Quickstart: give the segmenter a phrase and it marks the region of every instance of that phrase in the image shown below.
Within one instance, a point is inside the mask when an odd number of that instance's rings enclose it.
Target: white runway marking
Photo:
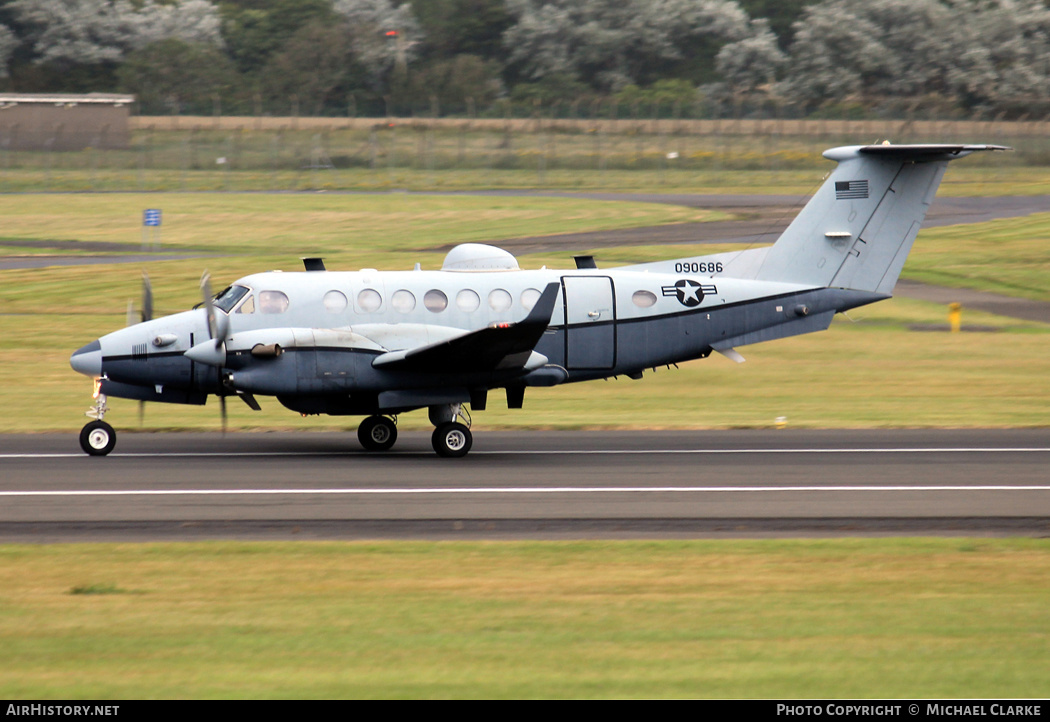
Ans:
[[[471,452],[471,456],[570,455],[652,455],[656,454],[707,455],[830,454],[911,454],[956,453],[980,454],[993,453],[1050,453],[1050,447],[959,447],[903,448],[844,448],[770,449],[634,449],[582,450],[477,450]],[[145,452],[111,453],[108,458],[185,458],[347,456],[419,455],[433,456],[432,452],[420,450],[377,453],[358,451],[317,451],[266,452],[262,451],[232,452]],[[87,457],[85,453],[68,452],[64,453],[1,453],[0,459],[42,459]]]
[[[748,487],[704,487],[700,486],[646,487],[502,487],[388,488],[237,489],[218,489],[68,490],[34,491],[0,491],[0,497],[65,497],[88,496],[182,496],[205,495],[412,495],[469,494],[546,494],[641,493],[755,493],[784,492],[893,492],[970,491],[1050,491],[1050,485],[1021,485],[1017,486],[995,485],[880,486],[869,485],[865,486],[770,486]]]

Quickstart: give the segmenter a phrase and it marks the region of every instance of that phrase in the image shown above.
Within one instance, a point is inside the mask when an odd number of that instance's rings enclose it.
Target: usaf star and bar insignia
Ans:
[[[705,285],[689,279],[678,280],[673,286],[662,286],[661,290],[664,297],[676,296],[679,302],[683,305],[690,308],[699,306],[705,296],[717,294],[717,288],[713,285]]]

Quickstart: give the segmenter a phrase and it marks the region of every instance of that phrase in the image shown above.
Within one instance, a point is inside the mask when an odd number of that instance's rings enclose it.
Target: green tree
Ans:
[[[503,0],[427,0],[413,3],[412,7],[426,40],[424,52],[425,58],[434,61],[450,60],[458,55],[476,56],[483,59],[503,62],[505,52],[502,42],[502,35],[513,22]]]
[[[351,68],[349,37],[341,23],[334,24],[315,21],[301,27],[278,52],[272,55],[262,74],[262,86],[268,100],[277,106],[288,107],[292,96],[297,97],[301,111],[317,115],[324,115],[325,108],[345,99]]]
[[[273,55],[279,52],[302,27],[311,23],[322,23],[335,24],[336,20],[331,0],[256,0],[250,3],[225,3],[222,8],[222,32],[229,55],[240,71],[247,75],[260,74]]]
[[[214,97],[227,95],[237,81],[237,72],[233,65],[223,53],[214,47],[172,39],[164,39],[132,52],[116,72],[121,90],[136,94],[140,113],[147,114],[187,113],[194,114],[210,114]]]
[[[417,106],[424,104],[429,108],[430,98],[437,98],[440,113],[462,114],[468,111],[471,99],[475,108],[484,108],[493,103],[502,91],[499,63],[471,55],[458,55],[450,59],[441,59],[422,66],[412,72],[409,88]]]

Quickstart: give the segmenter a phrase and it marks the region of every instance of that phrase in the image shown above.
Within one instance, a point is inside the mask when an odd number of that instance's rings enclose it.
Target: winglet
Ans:
[[[526,324],[531,325],[542,323],[543,330],[548,326],[552,316],[560,286],[559,282],[551,282],[547,286],[526,318],[516,325]]]

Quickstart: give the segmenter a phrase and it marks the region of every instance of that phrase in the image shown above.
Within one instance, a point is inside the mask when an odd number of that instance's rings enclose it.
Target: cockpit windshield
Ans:
[[[246,287],[237,285],[232,285],[220,292],[214,299],[214,305],[228,314],[232,309],[243,296],[251,290]]]

